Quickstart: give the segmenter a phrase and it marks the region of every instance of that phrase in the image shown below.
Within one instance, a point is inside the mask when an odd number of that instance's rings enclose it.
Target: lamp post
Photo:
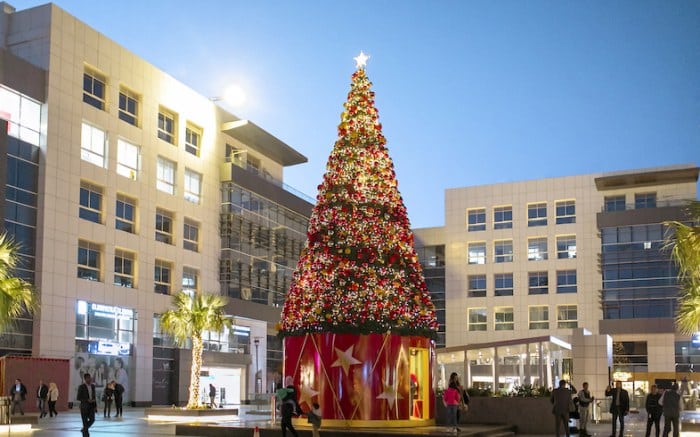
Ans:
[[[255,385],[255,394],[259,393],[259,386],[258,381],[260,369],[259,366],[259,345],[260,341],[259,337],[255,337],[254,342],[256,353],[255,359],[256,361]]]

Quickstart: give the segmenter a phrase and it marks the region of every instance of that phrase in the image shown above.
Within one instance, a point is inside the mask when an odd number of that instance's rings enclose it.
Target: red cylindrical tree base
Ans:
[[[428,425],[434,423],[435,411],[432,377],[434,358],[434,342],[424,337],[395,335],[390,333],[361,335],[351,334],[316,333],[299,336],[284,337],[284,376],[292,376],[298,392],[299,403],[306,413],[315,401],[321,406],[324,426],[341,426],[374,427]]]

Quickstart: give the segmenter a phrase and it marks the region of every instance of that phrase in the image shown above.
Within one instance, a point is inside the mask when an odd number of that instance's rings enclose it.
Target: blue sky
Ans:
[[[56,0],[62,8],[204,95],[219,96],[227,85],[235,83],[246,89],[247,103],[232,110],[238,116],[249,119],[306,155],[310,162],[284,170],[286,183],[314,197],[333,144],[354,66],[353,57],[363,50],[371,56],[367,69],[402,195],[413,227],[441,226],[444,221],[444,190],[448,188],[686,163],[700,164],[700,1],[578,1],[356,0],[351,2],[323,0],[199,1],[159,0]],[[32,0],[9,0],[18,10],[44,3]]]

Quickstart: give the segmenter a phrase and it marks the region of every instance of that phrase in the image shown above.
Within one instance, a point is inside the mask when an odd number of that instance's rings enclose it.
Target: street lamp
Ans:
[[[259,337],[255,337],[254,339],[254,343],[256,351],[256,355],[255,357],[256,363],[255,384],[255,394],[259,393],[259,386],[258,382],[260,369],[259,366],[259,352],[258,354],[259,348],[260,339]]]

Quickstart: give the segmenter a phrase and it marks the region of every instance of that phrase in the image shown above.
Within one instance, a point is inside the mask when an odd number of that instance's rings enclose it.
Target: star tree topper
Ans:
[[[368,60],[370,56],[363,53],[365,52],[361,51],[359,55],[353,58],[355,60],[357,69],[364,69]]]

